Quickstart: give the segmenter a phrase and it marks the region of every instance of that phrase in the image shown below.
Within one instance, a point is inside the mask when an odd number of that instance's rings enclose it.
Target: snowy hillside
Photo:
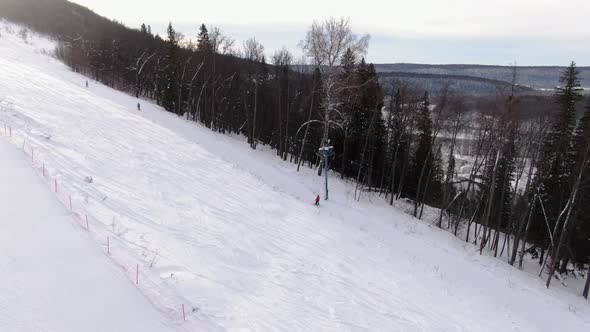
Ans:
[[[29,35],[25,44],[14,26],[11,34],[3,24],[0,40],[0,130],[11,128],[0,139],[13,145],[12,149],[23,149],[33,161],[38,176],[66,202],[72,197],[71,217],[83,225],[88,215],[91,230],[86,249],[78,254],[91,256],[104,249],[108,237],[113,267],[112,275],[97,274],[95,279],[120,279],[126,273],[132,288],[136,268],[140,279],[136,292],[146,298],[171,326],[195,330],[270,331],[587,331],[590,327],[590,304],[558,287],[547,290],[539,280],[496,259],[478,255],[474,247],[386,205],[376,198],[353,201],[353,188],[335,177],[331,179],[331,200],[317,209],[311,204],[323,181],[308,169],[298,174],[293,166],[274,157],[272,151],[253,151],[237,137],[225,136],[175,117],[146,101],[141,101],[143,111],[136,111],[137,99],[92,82],[85,88],[86,79],[39,50],[51,48],[51,42]],[[78,226],[74,222],[62,241],[79,241]],[[134,315],[156,320],[148,309],[129,307]],[[62,331],[50,326],[37,325],[23,330]],[[29,208],[34,204],[1,201],[2,205]],[[0,149],[2,165],[13,152]],[[1,275],[11,274],[11,266],[1,263]],[[61,261],[61,257],[32,257],[36,259]],[[96,259],[97,269],[106,269],[103,260]],[[0,313],[0,325],[12,326]],[[133,294],[114,292],[118,296],[131,299]],[[186,309],[186,322],[179,310],[183,303]],[[20,306],[0,301],[0,306]],[[15,316],[24,320],[27,314]]]
[[[64,332],[87,331],[182,331],[154,308],[127,280],[124,274],[103,255],[100,249],[80,227],[74,227],[72,220],[28,165],[24,155],[0,139],[0,210],[2,214],[0,221],[0,270],[2,275],[0,285],[0,330],[4,332],[41,331],[60,331]]]

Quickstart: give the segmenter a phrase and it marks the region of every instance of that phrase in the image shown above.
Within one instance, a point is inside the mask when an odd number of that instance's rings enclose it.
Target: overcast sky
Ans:
[[[377,63],[405,62],[422,63],[476,63],[505,65],[515,61],[520,65],[567,65],[572,59],[580,65],[590,65],[590,0],[410,0],[406,1],[384,0],[364,0],[360,1],[336,0],[298,0],[294,1],[266,0],[231,1],[217,0],[200,1],[192,0],[173,0],[157,1],[135,0],[72,0],[105,16],[122,22],[131,27],[137,27],[143,22],[151,25],[154,32],[164,33],[166,24],[171,21],[177,30],[187,35],[196,35],[198,26],[202,23],[219,26],[224,32],[240,41],[254,35],[265,46],[268,54],[284,45],[296,53],[301,53],[296,46],[313,20],[320,20],[330,16],[349,17],[356,33],[372,35],[367,60]]]

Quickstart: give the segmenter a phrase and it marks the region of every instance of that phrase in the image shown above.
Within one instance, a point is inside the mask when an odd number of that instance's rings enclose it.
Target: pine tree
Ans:
[[[427,177],[425,180],[426,186],[422,194],[422,199],[424,203],[429,204],[434,206],[438,206],[442,200],[442,186],[444,182],[444,172],[442,166],[442,146],[438,143],[438,150],[431,152],[431,159],[432,159],[429,170],[427,170]],[[421,219],[423,209],[422,205],[420,216],[419,218]]]
[[[590,237],[590,204],[587,203],[590,202],[590,163],[584,165],[580,165],[586,149],[590,142],[590,103],[589,101],[583,116],[578,122],[574,136],[573,141],[576,162],[576,170],[580,167],[584,167],[583,176],[584,180],[580,188],[579,196],[574,207],[575,211],[573,223],[573,227],[575,231],[571,232],[572,237],[570,245],[576,256],[576,261],[590,263],[590,248],[587,244]]]
[[[385,134],[385,128],[381,114],[381,109],[383,105],[383,93],[380,87],[377,74],[373,65],[367,63],[362,58],[357,70],[358,80],[361,85],[359,93],[359,108],[354,112],[358,114],[358,123],[355,124],[357,133],[360,139],[360,160],[358,160],[357,181],[357,190],[362,182],[366,183],[370,189],[376,181],[373,177],[376,163],[375,157],[382,148],[382,144]],[[364,175],[364,181],[361,181],[361,175]]]
[[[373,64],[372,63],[368,65],[368,78],[364,83],[369,85],[369,92],[371,96],[369,105],[373,108],[373,126],[369,132],[370,136],[369,146],[370,152],[369,156],[368,175],[368,180],[369,190],[372,187],[376,187],[377,179],[376,175],[383,170],[376,168],[382,165],[381,159],[385,158],[386,141],[386,132],[385,123],[382,114],[384,95],[378,80],[378,75]]]
[[[381,130],[383,126],[383,119],[379,115],[373,122],[373,127],[371,128],[372,117],[376,110],[380,110],[383,104],[383,94],[379,85],[376,72],[372,64],[367,64],[364,58],[360,62],[356,68],[356,78],[348,82],[342,93],[350,95],[353,94],[350,112],[352,112],[351,117],[351,126],[349,156],[356,159],[354,162],[355,167],[354,172],[358,174],[359,168],[367,169],[368,165],[368,158],[370,151],[366,152],[363,159],[363,154],[366,138]],[[371,143],[368,149],[373,149],[373,139],[367,144]],[[357,89],[351,89],[355,85],[361,86]],[[354,97],[354,90],[358,95]],[[350,168],[349,171],[354,171]]]
[[[349,171],[349,162],[355,157],[352,153],[357,142],[350,142],[355,128],[354,122],[355,112],[358,107],[359,93],[358,89],[347,88],[349,89],[342,89],[339,94],[339,98],[344,101],[339,107],[339,111],[342,115],[342,140],[337,140],[342,142],[341,147],[339,144],[335,144],[334,148],[336,155],[341,155],[340,162],[341,179],[350,174]],[[339,84],[344,87],[350,87],[358,84],[357,67],[356,60],[352,51],[349,48],[346,53],[342,56],[340,65],[342,70],[339,76]],[[340,132],[336,132],[337,136]],[[353,143],[351,150],[351,143]]]
[[[539,166],[535,180],[535,187],[538,187],[546,216],[539,208],[534,225],[533,235],[538,241],[544,236],[546,244],[548,237],[545,216],[553,229],[559,213],[563,210],[570,193],[570,178],[573,173],[575,155],[571,144],[576,121],[576,102],[581,99],[581,90],[576,65],[573,61],[569,67],[565,69],[560,78],[561,86],[556,89],[555,99],[559,108],[552,127],[544,139]]]
[[[449,157],[447,164],[447,168],[445,176],[445,182],[446,184],[450,184],[454,178],[456,163],[454,155],[450,154]]]
[[[209,33],[204,23],[200,27],[200,31],[197,38],[198,43],[197,46],[197,51],[202,52],[208,54],[212,52],[213,52],[213,46],[211,41],[209,38]]]
[[[496,232],[492,244],[492,248],[494,249],[497,256],[499,236],[499,232],[506,229],[510,224],[512,197],[511,183],[514,178],[516,150],[515,145],[515,141],[516,129],[510,131],[509,136],[504,143],[500,151],[497,166],[496,174],[494,183],[489,183],[493,177],[491,174],[493,165],[489,165],[488,175],[487,179],[488,185],[494,185],[493,196],[491,199],[491,208],[488,222],[491,228],[494,228]]]
[[[572,139],[573,143],[572,144],[573,155],[572,156],[575,162],[578,162],[584,153],[584,149],[590,137],[590,100],[585,108],[585,111],[583,116],[578,122]]]
[[[169,112],[177,112],[177,80],[178,62],[177,58],[178,48],[178,42],[176,39],[176,35],[171,23],[170,23],[167,30],[168,38],[165,52],[164,63],[163,88],[162,106]]]
[[[403,177],[402,172],[404,169],[405,162],[408,158],[407,143],[410,139],[407,134],[407,121],[403,106],[402,97],[402,92],[398,88],[395,94],[393,105],[391,106],[393,114],[392,115],[390,133],[392,142],[391,147],[392,162],[391,169],[391,179],[390,190],[392,195],[390,199],[390,205],[393,204],[394,195],[397,197],[403,183]]]
[[[352,74],[354,72],[356,65],[356,61],[355,56],[353,51],[349,48],[344,54],[341,59],[341,67],[343,71],[343,75],[345,78]]]
[[[425,183],[421,183],[419,189],[420,176],[424,177],[422,170],[424,166],[425,172],[427,172],[432,168],[433,160],[431,154],[433,153],[432,140],[432,121],[430,115],[430,103],[428,93],[425,92],[421,103],[417,113],[417,120],[416,124],[417,136],[417,144],[411,163],[412,166],[409,178],[408,195],[411,197],[415,197],[424,187]]]

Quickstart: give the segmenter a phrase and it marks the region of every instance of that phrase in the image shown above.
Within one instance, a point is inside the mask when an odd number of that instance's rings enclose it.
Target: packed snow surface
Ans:
[[[381,198],[365,196],[355,202],[352,185],[332,175],[330,201],[322,201],[319,208],[312,205],[316,193],[320,193],[324,180],[306,168],[298,174],[292,164],[280,160],[270,151],[253,151],[238,137],[219,134],[165,112],[147,101],[141,101],[142,112],[136,110],[137,99],[94,82],[86,89],[85,78],[38,50],[49,42],[37,37],[25,43],[16,35],[3,32],[0,41],[0,131],[3,122],[12,128],[13,136],[1,138],[14,144],[14,149],[34,150],[37,165],[45,163],[49,179],[57,179],[61,192],[72,195],[74,216],[89,215],[96,231],[85,245],[83,236],[63,225],[63,211],[53,208],[62,225],[45,233],[63,236],[62,242],[75,241],[87,251],[76,251],[76,258],[88,257],[85,267],[108,271],[105,261],[92,256],[103,249],[105,236],[113,237],[113,261],[131,271],[138,263],[142,279],[137,289],[175,326],[199,326],[203,330],[254,331],[584,331],[590,330],[590,304],[558,287],[545,289],[541,280],[513,268],[501,260],[479,255],[475,247],[387,205]],[[120,269],[94,276],[72,274],[66,282],[88,277],[90,283],[120,278]],[[4,196],[17,209],[31,209],[38,202]],[[30,252],[30,257],[61,266],[63,257]],[[2,286],[14,282],[13,267],[2,263]],[[40,251],[46,250],[24,232],[13,234]],[[26,311],[12,323],[0,315],[0,325],[25,324]],[[132,315],[159,320],[142,306]],[[186,304],[186,322],[179,318],[179,305]],[[113,293],[129,299],[134,297],[126,290]],[[1,161],[12,154],[4,149],[0,151]],[[43,307],[46,303],[32,299],[31,306]]]
[[[80,227],[76,227],[71,217],[32,170],[23,154],[0,139],[0,229],[0,331],[7,332],[40,331],[173,331],[177,329],[136,290],[128,279],[105,255]]]

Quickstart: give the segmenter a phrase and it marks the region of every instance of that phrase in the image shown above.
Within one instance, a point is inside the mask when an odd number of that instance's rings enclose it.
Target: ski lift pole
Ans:
[[[324,161],[325,189],[325,200],[329,199],[328,178],[328,174],[329,158],[334,154],[332,146],[326,146],[319,149],[320,153],[323,157]]]
[[[328,159],[327,155],[324,155],[324,163],[325,181],[325,200],[328,200],[329,196],[328,181]]]

